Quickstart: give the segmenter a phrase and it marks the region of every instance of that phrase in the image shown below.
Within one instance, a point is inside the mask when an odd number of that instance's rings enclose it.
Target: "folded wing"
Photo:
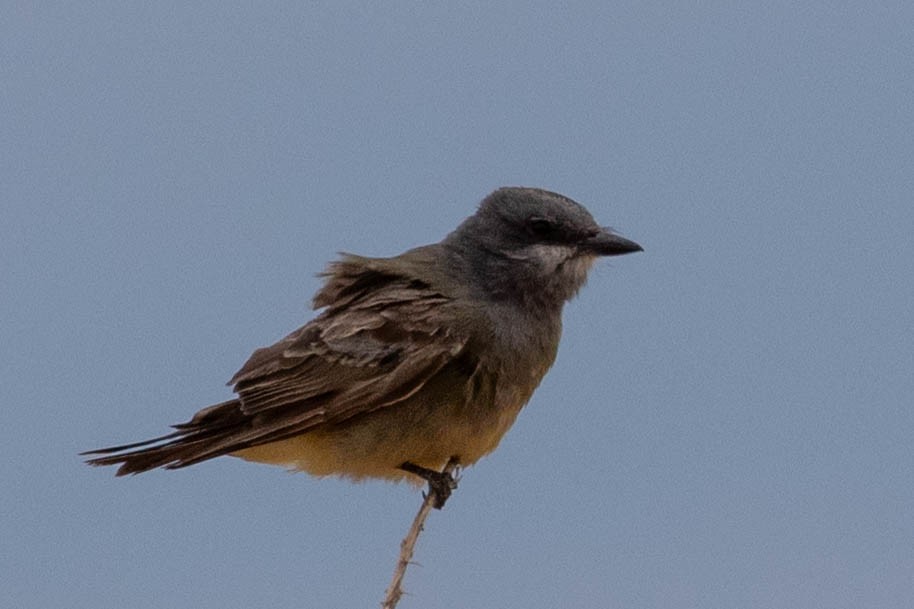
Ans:
[[[374,410],[394,405],[414,395],[448,363],[460,355],[468,339],[457,331],[450,312],[450,299],[420,280],[372,268],[370,259],[348,257],[330,266],[324,288],[315,296],[315,305],[326,308],[321,315],[270,347],[258,349],[230,382],[239,397],[201,410],[189,422],[175,425],[176,432],[149,441],[90,452],[101,456],[88,461],[96,465],[122,464],[117,475],[142,472],[157,467],[178,468],[229,453],[301,434],[321,425],[338,423]]]

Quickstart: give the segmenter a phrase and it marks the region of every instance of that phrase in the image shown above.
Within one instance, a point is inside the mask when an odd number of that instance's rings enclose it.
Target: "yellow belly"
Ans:
[[[323,426],[294,437],[241,450],[232,455],[246,460],[282,466],[294,471],[302,471],[318,476],[338,475],[356,480],[367,478],[379,478],[397,481],[407,479],[418,484],[422,480],[397,468],[406,461],[440,471],[451,457],[456,456],[462,466],[471,465],[496,448],[502,437],[513,423],[527,395],[508,407],[468,410],[465,405],[457,406],[442,404],[432,407],[415,400],[371,412],[334,426]]]

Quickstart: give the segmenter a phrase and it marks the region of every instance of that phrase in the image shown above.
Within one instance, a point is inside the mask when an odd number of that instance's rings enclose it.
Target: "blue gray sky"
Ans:
[[[587,205],[597,219],[645,245],[642,254],[601,262],[583,293],[565,309],[565,334],[557,363],[496,453],[469,469],[444,512],[431,514],[400,608],[902,608],[914,598],[914,473],[912,462],[914,371],[914,8],[907,2],[761,3],[478,3],[434,6],[412,3],[9,3],[0,19],[0,337],[2,606],[22,608],[376,607],[390,578],[400,540],[420,500],[415,489],[376,482],[356,485],[223,458],[184,470],[121,479],[81,464],[78,451],[158,435],[204,406],[231,396],[224,383],[252,352],[305,322],[318,271],[341,250],[381,256],[440,239],[498,185],[529,185],[557,190]]]

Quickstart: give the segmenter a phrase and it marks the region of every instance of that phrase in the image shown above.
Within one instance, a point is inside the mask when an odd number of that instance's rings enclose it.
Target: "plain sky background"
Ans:
[[[440,239],[500,185],[542,186],[570,195],[647,251],[601,263],[565,314],[565,334],[557,363],[496,453],[469,470],[445,510],[431,515],[400,608],[909,608],[914,602],[914,19],[911,2],[636,2],[619,3],[97,3],[5,2],[0,17],[0,363],[0,606],[20,609],[376,607],[390,578],[399,544],[421,498],[411,487],[317,479],[225,457],[184,470],[115,480],[114,470],[85,467],[78,451],[157,436],[198,409],[231,396],[224,383],[255,348],[272,342],[308,320],[318,272],[339,250],[384,256]]]

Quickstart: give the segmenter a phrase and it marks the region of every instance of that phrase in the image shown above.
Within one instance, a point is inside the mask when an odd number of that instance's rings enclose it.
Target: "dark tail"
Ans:
[[[88,464],[96,466],[119,465],[116,476],[141,473],[156,468],[176,469],[233,452],[241,448],[232,438],[237,437],[240,428],[244,428],[249,419],[242,413],[239,400],[234,399],[201,410],[189,422],[172,426],[177,430],[166,435],[145,441],[84,452],[80,455],[100,455],[87,460]]]

